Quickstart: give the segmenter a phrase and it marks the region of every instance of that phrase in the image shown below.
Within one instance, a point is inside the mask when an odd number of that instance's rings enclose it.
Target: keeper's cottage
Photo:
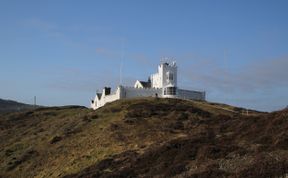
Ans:
[[[171,98],[175,98],[197,100],[205,100],[205,92],[199,91],[195,91],[180,89],[177,86],[177,67],[176,62],[169,63],[165,62],[166,63],[161,63],[158,67],[158,73],[153,74],[149,77],[148,81],[141,81],[137,80],[134,85],[134,87],[118,86],[115,92],[111,92],[111,87],[105,87],[101,93],[96,93],[95,99],[91,101],[91,108],[96,109],[103,106],[107,103],[117,100],[125,98],[144,97],[150,97]]]

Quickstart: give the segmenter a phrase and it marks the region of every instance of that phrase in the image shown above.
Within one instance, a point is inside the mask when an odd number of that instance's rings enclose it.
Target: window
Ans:
[[[176,95],[176,87],[168,87],[164,89],[164,95]]]
[[[174,75],[173,77],[173,73],[168,72],[168,79],[169,81],[173,81]]]

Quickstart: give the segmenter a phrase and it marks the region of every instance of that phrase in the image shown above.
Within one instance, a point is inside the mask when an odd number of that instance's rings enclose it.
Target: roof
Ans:
[[[102,94],[103,93],[96,93],[96,94],[99,100],[101,98]]]
[[[141,81],[139,81],[144,88],[150,88],[151,86],[151,82]]]

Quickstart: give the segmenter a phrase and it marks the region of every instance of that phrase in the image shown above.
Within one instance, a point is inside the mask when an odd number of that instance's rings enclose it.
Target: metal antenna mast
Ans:
[[[122,37],[121,42],[121,56],[120,71],[120,80],[119,78],[120,82],[119,80],[120,85],[122,85],[122,81],[123,83],[122,78],[123,67],[124,59],[124,51],[125,53],[124,48],[124,40]]]
[[[34,108],[36,108],[36,96],[34,96]]]

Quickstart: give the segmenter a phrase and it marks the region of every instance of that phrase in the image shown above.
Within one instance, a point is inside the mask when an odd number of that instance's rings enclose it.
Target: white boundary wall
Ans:
[[[104,89],[99,99],[96,93],[96,95],[93,103],[91,103],[91,108],[93,108],[95,110],[103,106],[107,103],[112,102],[116,100],[120,99],[120,87],[117,87],[116,91],[115,92],[108,95],[105,95],[105,91]]]
[[[139,88],[129,87],[119,86],[114,93],[108,94],[110,95],[105,95],[105,93],[104,89],[100,98],[98,98],[97,94],[96,96],[93,103],[91,104],[91,108],[95,109],[94,110],[99,108],[103,106],[107,103],[108,103],[121,99],[127,98],[144,97],[155,97],[157,93],[158,97],[161,97],[162,95],[162,89],[152,88]]]
[[[91,108],[95,109],[94,110],[99,108],[103,106],[107,103],[108,103],[121,99],[127,98],[146,97],[156,97],[156,93],[158,97],[163,97],[162,93],[162,89],[156,88],[139,88],[129,87],[119,86],[114,93],[108,94],[110,95],[105,95],[104,89],[100,98],[96,95],[95,100],[94,98],[94,103],[91,104]],[[178,89],[175,98],[183,99],[196,100],[201,100],[199,101],[205,100],[205,92],[194,91],[188,90]]]
[[[162,89],[152,88],[142,88],[126,87],[121,87],[121,98],[126,98],[143,97],[155,97],[156,95],[157,93],[158,97],[161,97],[162,95]]]

